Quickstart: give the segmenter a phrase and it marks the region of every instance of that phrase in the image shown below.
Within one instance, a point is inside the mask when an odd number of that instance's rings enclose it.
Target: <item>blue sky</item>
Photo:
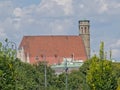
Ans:
[[[21,41],[23,36],[28,35],[78,35],[78,21],[81,20],[86,19],[90,20],[91,28],[90,27],[91,35],[91,53],[98,53],[100,41],[104,41],[105,43],[105,50],[108,51],[111,47],[113,54],[113,58],[119,60],[120,60],[120,0],[0,0],[0,41],[2,41],[3,42],[6,37],[10,40],[16,42],[18,46],[20,42]]]

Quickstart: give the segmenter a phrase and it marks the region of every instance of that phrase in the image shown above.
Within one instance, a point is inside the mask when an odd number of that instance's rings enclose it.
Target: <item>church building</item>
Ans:
[[[79,23],[79,34],[77,35],[68,35],[48,36],[24,36],[19,46],[19,48],[18,52],[17,57],[21,59],[21,61],[26,62],[32,64],[34,64],[40,61],[48,61],[46,62],[50,65],[56,64],[59,64],[63,62],[63,58],[71,58],[76,61],[76,60],[80,61],[84,61],[83,62],[89,58],[90,58],[90,26],[90,21],[88,20],[80,20]]]

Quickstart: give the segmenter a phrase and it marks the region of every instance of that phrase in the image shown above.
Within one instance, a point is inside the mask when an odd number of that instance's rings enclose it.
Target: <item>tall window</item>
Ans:
[[[87,27],[83,28],[85,29],[85,33],[87,33]]]
[[[81,27],[81,33],[83,33],[83,27]]]

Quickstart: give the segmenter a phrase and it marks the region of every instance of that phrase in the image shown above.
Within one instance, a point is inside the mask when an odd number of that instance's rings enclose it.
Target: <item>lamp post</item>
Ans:
[[[15,50],[15,56],[14,56],[16,60],[17,56],[17,46],[15,42],[9,41],[6,40],[6,42],[5,51],[7,48],[12,48],[10,49]],[[11,46],[12,47],[10,47],[10,46]]]
[[[45,90],[46,90],[47,86],[47,76],[46,78],[47,74],[46,76],[47,72],[46,67],[46,56],[45,55],[41,56],[43,57],[44,65],[44,82]]]
[[[67,73],[68,69],[67,64],[67,59],[65,59],[66,61],[65,62],[65,66],[66,78],[65,84],[66,86],[66,90],[68,90],[68,78]]]

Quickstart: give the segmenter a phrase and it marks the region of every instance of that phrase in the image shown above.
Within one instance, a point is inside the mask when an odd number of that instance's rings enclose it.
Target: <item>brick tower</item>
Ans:
[[[82,38],[84,43],[87,55],[87,58],[90,58],[90,21],[88,20],[80,20],[79,23],[79,34]]]

